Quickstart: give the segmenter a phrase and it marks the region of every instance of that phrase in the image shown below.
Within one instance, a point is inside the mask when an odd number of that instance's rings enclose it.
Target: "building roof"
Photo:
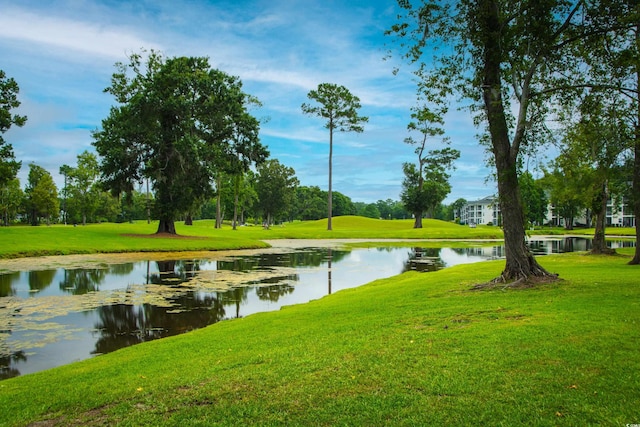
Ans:
[[[469,201],[468,200],[467,205],[476,204],[486,204],[486,205],[495,203],[498,197],[491,195],[475,201]]]

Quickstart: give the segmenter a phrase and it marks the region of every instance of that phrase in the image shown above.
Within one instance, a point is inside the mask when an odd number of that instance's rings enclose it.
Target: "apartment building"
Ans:
[[[500,207],[496,197],[492,196],[490,196],[474,201],[470,201],[456,214],[460,219],[460,224],[473,225],[488,224],[497,225],[501,224]]]
[[[496,196],[490,196],[474,201],[469,201],[456,215],[460,220],[460,224],[471,225],[484,225],[488,224],[497,225],[501,225],[500,207]],[[625,200],[619,203],[609,199],[607,204],[606,227],[636,227],[636,221],[631,204]],[[545,224],[556,226],[564,226],[564,219],[557,216],[554,206],[550,204],[548,208]],[[588,224],[588,213],[586,210],[574,219],[574,226],[583,226]]]

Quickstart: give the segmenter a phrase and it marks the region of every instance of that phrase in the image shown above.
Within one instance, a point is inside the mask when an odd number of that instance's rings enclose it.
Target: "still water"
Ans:
[[[307,302],[346,288],[356,287],[374,280],[399,274],[408,270],[431,271],[450,266],[503,257],[503,247],[497,245],[456,249],[403,247],[343,250],[336,248],[271,249],[262,251],[239,251],[222,257],[214,253],[203,253],[200,259],[159,260],[95,265],[91,267],[58,268],[0,273],[0,379],[43,370],[146,341],[179,334],[227,319],[242,317],[253,313],[276,310],[283,306]],[[550,239],[530,242],[532,249],[538,254],[587,250],[590,241],[585,239]]]

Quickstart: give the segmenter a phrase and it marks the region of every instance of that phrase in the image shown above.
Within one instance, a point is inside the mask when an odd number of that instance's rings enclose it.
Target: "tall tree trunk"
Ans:
[[[419,175],[418,180],[418,192],[420,198],[423,194],[422,192],[424,185],[423,171],[424,169],[424,160],[420,153],[419,160],[419,167],[418,171]],[[415,212],[414,215],[415,219],[414,224],[414,229],[423,229],[422,219],[423,213],[421,210],[420,212]],[[418,203],[422,206],[422,200]]]
[[[503,52],[499,42],[501,27],[498,5],[493,0],[482,0],[479,9],[479,24],[487,30],[483,43],[484,53],[483,86],[482,84],[484,106],[486,111],[497,173],[499,200],[503,222],[506,262],[505,268],[498,280],[506,282],[516,280],[525,280],[531,277],[552,276],[537,263],[525,240],[524,216],[517,177],[518,145],[511,145],[502,95],[501,68]],[[523,95],[521,102],[527,102]]]
[[[147,223],[150,224],[151,213],[150,212],[150,201],[149,184],[149,180],[147,177],[146,182],[146,207],[147,219]]]
[[[158,228],[156,233],[158,234],[163,233],[173,234],[177,234],[176,231],[174,221],[171,219],[160,219],[159,222]]]
[[[217,178],[217,188],[216,209],[216,215],[215,228],[217,229],[222,228],[221,204],[221,178],[219,175]]]
[[[187,213],[186,217],[185,218],[184,224],[187,226],[191,226],[193,225],[193,221],[191,213]]]
[[[233,230],[237,230],[238,211],[237,207],[238,203],[238,195],[236,194],[234,198],[234,205],[233,220],[233,224],[232,228]]]
[[[598,210],[596,213],[596,222],[594,236],[592,244],[591,254],[605,254],[614,253],[615,251],[606,247],[605,234],[606,218],[608,194],[606,184],[602,184],[597,196],[597,204]]]
[[[239,191],[240,181],[241,175],[237,174],[234,178],[234,201],[233,224],[233,230],[237,230],[238,209],[239,195]]]
[[[564,218],[565,224],[565,230],[573,230],[573,218],[571,217],[566,217],[568,218]]]
[[[418,213],[414,213],[415,218],[414,225],[413,229],[423,228],[422,221],[422,212],[416,212]]]
[[[327,230],[332,231],[332,164],[333,142],[333,124],[334,123],[330,122],[330,139],[329,162],[329,169],[328,192],[328,215]]]

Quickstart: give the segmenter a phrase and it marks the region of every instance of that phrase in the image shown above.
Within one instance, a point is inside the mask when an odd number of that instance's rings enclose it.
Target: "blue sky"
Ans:
[[[98,128],[115,100],[102,90],[108,86],[117,61],[126,62],[128,54],[144,49],[156,49],[168,56],[207,56],[214,67],[241,78],[246,92],[258,97],[264,105],[254,115],[265,120],[261,127],[261,140],[281,163],[294,168],[302,185],[316,185],[326,190],[328,181],[328,134],[321,119],[303,115],[300,106],[308,100],[306,94],[323,82],[344,85],[362,101],[361,114],[370,117],[363,134],[341,133],[334,136],[333,189],[351,197],[353,201],[372,202],[381,199],[399,199],[402,179],[402,162],[416,160],[412,147],[404,143],[411,107],[415,105],[415,85],[406,66],[395,77],[392,72],[399,59],[383,60],[391,40],[383,34],[395,20],[398,11],[395,1],[338,0],[204,1],[156,1],[24,0],[20,2],[0,0],[0,67],[20,85],[20,113],[29,116],[24,128],[13,128],[4,135],[23,164],[19,177],[24,187],[30,162],[34,162],[50,171],[58,185],[63,185],[58,170],[62,164],[75,165],[77,155],[85,150],[93,151],[91,131]],[[446,134],[461,154],[451,178],[452,192],[444,202],[450,203],[460,197],[472,200],[496,193],[493,182],[485,183],[490,171],[486,168],[484,148],[478,145],[470,113],[452,108],[446,118]],[[430,148],[439,148],[438,141],[432,141]]]

